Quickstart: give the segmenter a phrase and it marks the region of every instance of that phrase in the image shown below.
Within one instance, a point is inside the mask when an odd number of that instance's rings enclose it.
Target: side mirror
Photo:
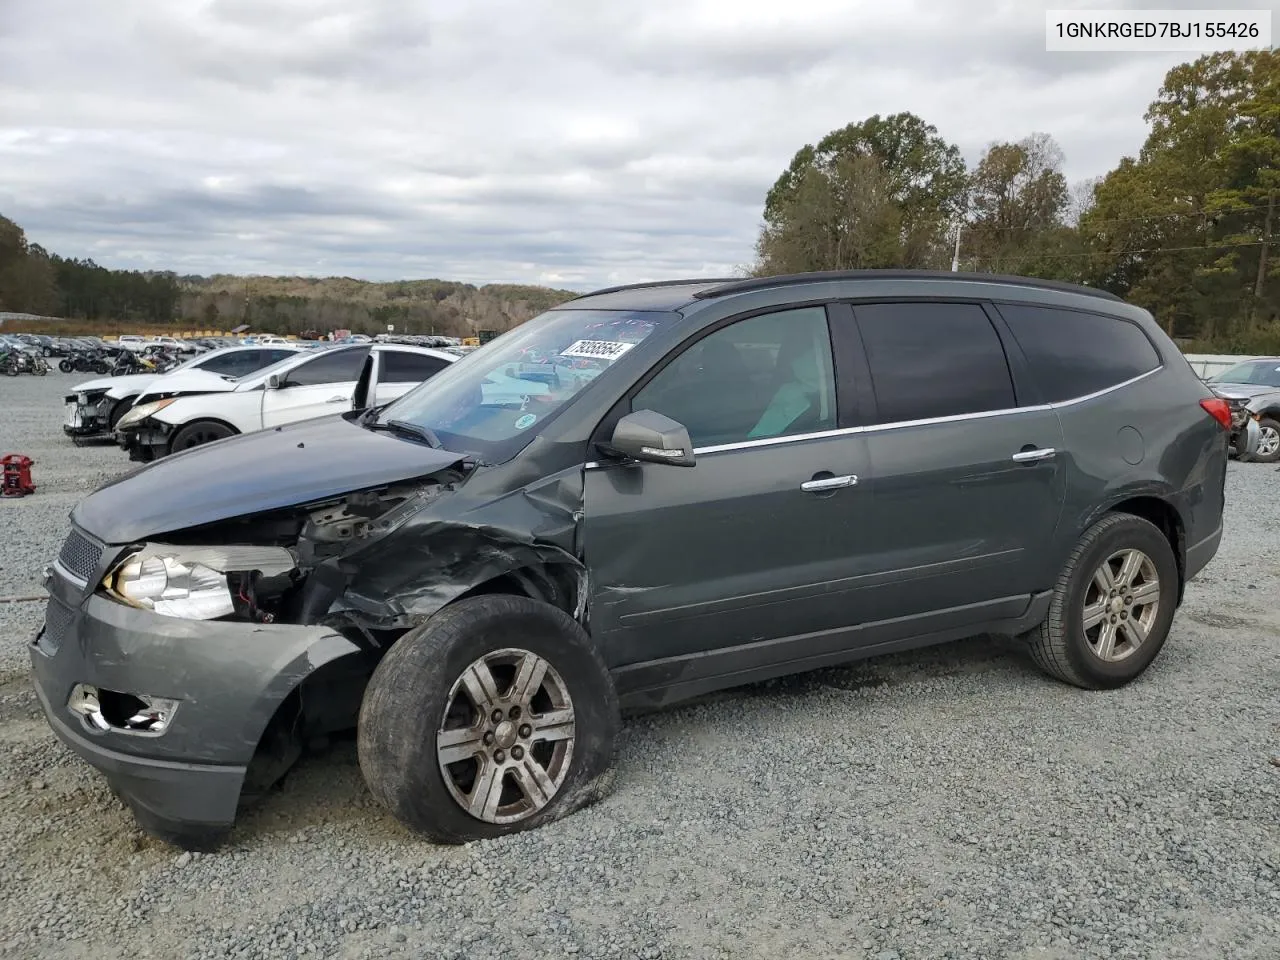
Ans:
[[[696,465],[691,441],[687,429],[677,421],[651,410],[641,410],[623,417],[616,424],[609,447],[612,453],[639,461],[690,467]]]
[[[267,389],[278,390],[283,386],[279,374],[272,374],[269,378],[267,385]]]

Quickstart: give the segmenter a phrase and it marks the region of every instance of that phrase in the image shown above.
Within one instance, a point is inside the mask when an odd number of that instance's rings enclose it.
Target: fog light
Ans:
[[[98,731],[112,731],[129,734],[158,736],[167,730],[179,705],[179,700],[138,694],[129,694],[100,689],[88,684],[76,684],[68,701],[68,709],[82,717],[87,725]]]

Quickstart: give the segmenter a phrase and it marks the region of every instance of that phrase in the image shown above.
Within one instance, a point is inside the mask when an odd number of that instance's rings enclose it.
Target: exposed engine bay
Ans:
[[[394,532],[436,498],[451,490],[466,478],[469,467],[464,466],[418,481],[351,493],[334,499],[185,530],[166,540],[176,544],[242,544],[247,542],[283,548],[293,560],[291,569],[258,569],[226,573],[235,606],[234,612],[218,619],[308,625],[323,622],[348,584],[351,571],[344,571],[340,560],[347,555],[362,550]],[[359,609],[349,611],[354,622],[360,622]]]

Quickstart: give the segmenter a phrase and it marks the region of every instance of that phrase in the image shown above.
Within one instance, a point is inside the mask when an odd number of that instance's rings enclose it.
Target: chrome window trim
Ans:
[[[809,433],[752,440],[694,448],[693,453],[699,455],[733,451],[860,434],[880,433],[899,429],[976,420],[1034,412],[1052,411],[1090,401],[1133,385],[1163,370],[1164,364],[1151,370],[1122,382],[1086,395],[1054,403],[953,415],[942,417],[859,426]],[[599,461],[590,461],[584,464],[584,469],[597,469],[603,466]]]
[[[1055,409],[1070,406],[1089,401],[1137,383],[1149,377],[1162,371],[1166,367],[1162,364],[1144,373],[1115,385],[1083,396],[1057,402],[1049,405]]]

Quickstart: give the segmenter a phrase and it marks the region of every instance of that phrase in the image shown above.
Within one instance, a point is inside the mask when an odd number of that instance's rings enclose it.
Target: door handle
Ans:
[[[856,475],[844,475],[812,480],[802,483],[800,489],[805,492],[819,492],[838,489],[856,485],[858,479]]]
[[[352,398],[345,396],[338,395],[330,398],[326,403],[335,403],[348,401]]]
[[[1039,462],[1051,459],[1056,456],[1056,450],[1053,448],[1041,448],[1021,451],[1012,455],[1012,460],[1019,463],[1030,463]]]

